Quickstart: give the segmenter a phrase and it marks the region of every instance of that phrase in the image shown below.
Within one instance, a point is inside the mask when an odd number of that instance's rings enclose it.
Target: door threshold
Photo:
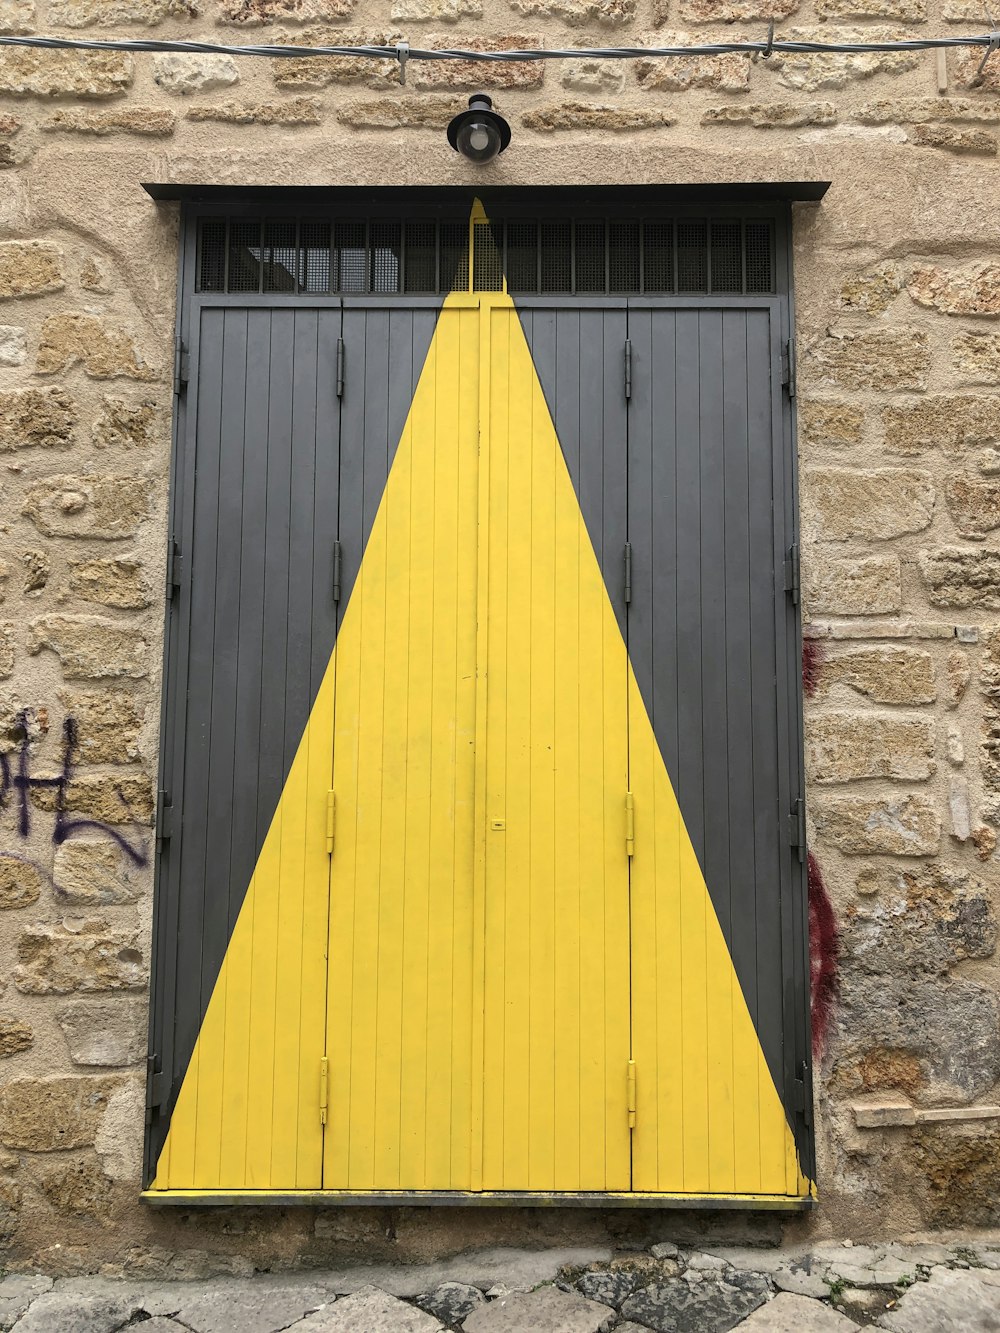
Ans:
[[[801,1212],[815,1207],[816,1199],[811,1196],[740,1194],[695,1194],[628,1191],[610,1192],[466,1191],[402,1190],[343,1191],[338,1190],[150,1189],[142,1192],[141,1199],[155,1206],[278,1205],[340,1206],[344,1205],[582,1207],[601,1208],[634,1207],[712,1210],[717,1209],[738,1209]]]

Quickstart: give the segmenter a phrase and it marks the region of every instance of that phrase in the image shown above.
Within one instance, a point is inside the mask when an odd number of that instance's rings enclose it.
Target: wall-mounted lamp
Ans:
[[[448,140],[452,147],[474,163],[480,164],[488,162],[505,150],[511,140],[511,128],[504,118],[492,110],[492,100],[487,94],[478,93],[469,98],[469,109],[454,117],[447,128]]]

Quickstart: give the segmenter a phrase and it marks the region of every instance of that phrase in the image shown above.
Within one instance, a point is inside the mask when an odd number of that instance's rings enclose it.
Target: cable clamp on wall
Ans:
[[[408,42],[402,41],[397,43],[395,48],[397,60],[399,61],[400,84],[405,86],[406,82],[406,68],[410,53],[410,47]]]
[[[981,85],[983,81],[983,76],[986,64],[990,57],[1000,49],[1000,31],[994,31],[989,34],[989,42],[972,81],[971,86],[976,87]]]

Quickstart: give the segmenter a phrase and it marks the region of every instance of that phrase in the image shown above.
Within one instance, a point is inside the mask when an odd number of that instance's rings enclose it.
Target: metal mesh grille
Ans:
[[[472,227],[471,291],[499,291],[505,285],[514,294],[767,294],[775,290],[774,223],[769,219],[683,217],[644,219],[507,219]],[[201,221],[197,267],[198,291],[225,293],[436,294],[470,290],[469,224],[462,220],[264,219],[211,217]]]

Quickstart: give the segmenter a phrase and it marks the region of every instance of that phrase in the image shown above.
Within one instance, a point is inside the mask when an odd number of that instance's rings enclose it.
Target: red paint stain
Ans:
[[[822,644],[815,640],[804,640],[802,650],[802,680],[805,697],[812,698],[815,694],[817,689],[823,661],[823,653]]]
[[[815,1058],[820,1058],[825,1048],[833,1007],[838,991],[839,932],[833,907],[826,889],[821,869],[815,856],[811,851],[808,855],[808,898],[810,966],[810,989],[813,1053]]]

